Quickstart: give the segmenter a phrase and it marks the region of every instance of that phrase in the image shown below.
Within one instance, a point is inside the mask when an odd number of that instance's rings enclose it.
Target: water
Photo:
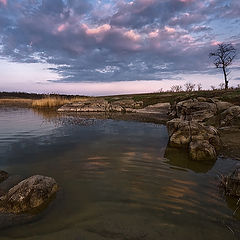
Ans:
[[[28,109],[17,109],[1,108],[0,113],[0,168],[14,175],[20,175],[26,177],[36,174],[40,174],[54,177],[61,187],[56,200],[34,221],[9,228],[0,230],[0,240],[18,239],[31,240],[36,239],[53,240],[57,239],[80,240],[125,239],[129,240],[174,239],[234,239],[231,230],[233,225],[238,223],[239,215],[233,217],[234,205],[231,199],[227,201],[219,194],[216,176],[218,172],[228,173],[235,166],[235,160],[219,158],[215,163],[209,164],[198,163],[190,161],[184,151],[180,151],[167,147],[168,137],[165,125],[132,121],[126,121],[106,119],[91,120],[70,116],[57,116],[46,113],[41,114]]]

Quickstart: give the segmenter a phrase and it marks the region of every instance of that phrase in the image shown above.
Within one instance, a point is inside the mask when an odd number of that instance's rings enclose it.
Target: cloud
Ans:
[[[239,0],[224,0],[220,2],[216,0],[205,0],[201,1],[191,0],[166,0],[162,1],[152,0],[135,0],[131,1],[123,0],[114,1],[110,0],[95,1],[71,0],[37,0],[33,1],[27,0],[22,0],[20,4],[19,0],[0,0],[0,53],[2,57],[12,62],[31,63],[43,63],[52,64],[56,67],[52,70],[62,77],[53,81],[61,82],[106,81],[161,80],[167,78],[171,79],[179,74],[211,71],[211,63],[208,58],[208,53],[217,43],[225,41],[233,41],[238,47],[240,42],[240,31],[238,27]],[[227,26],[234,28],[235,32],[228,30]],[[221,30],[221,22],[226,27]]]

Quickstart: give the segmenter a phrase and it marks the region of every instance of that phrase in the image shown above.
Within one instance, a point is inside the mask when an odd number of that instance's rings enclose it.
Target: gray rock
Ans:
[[[53,178],[37,175],[36,175],[22,181],[18,184],[12,188],[4,195],[0,199],[0,212],[5,213],[15,213],[13,214],[20,213],[29,212],[32,210],[37,209],[48,203],[57,191],[58,190],[58,186],[56,182]]]
[[[0,170],[0,183],[6,180],[8,177],[9,176],[7,172]]]

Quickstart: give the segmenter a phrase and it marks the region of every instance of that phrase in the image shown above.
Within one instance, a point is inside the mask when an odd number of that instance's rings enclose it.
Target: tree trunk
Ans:
[[[223,65],[223,70],[225,83],[225,89],[228,89],[228,83],[226,71],[225,67]]]

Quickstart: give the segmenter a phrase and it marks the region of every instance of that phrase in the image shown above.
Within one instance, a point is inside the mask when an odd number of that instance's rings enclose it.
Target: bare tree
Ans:
[[[217,89],[216,88],[214,85],[212,85],[210,86],[213,91]]]
[[[221,83],[219,84],[220,90],[223,90],[225,86],[225,84],[223,83]]]
[[[197,90],[200,91],[202,90],[202,85],[203,84],[199,83],[197,85]]]
[[[224,76],[225,84],[225,89],[228,89],[228,85],[229,81],[228,78],[229,72],[227,68],[228,66],[232,64],[232,62],[236,55],[236,50],[233,46],[232,44],[228,44],[222,43],[223,44],[219,44],[217,50],[214,51],[209,54],[209,57],[214,57],[214,63],[217,69],[218,68],[222,68]]]
[[[182,86],[180,85],[174,85],[171,87],[171,91],[174,92],[181,92],[182,90]]]
[[[195,84],[189,83],[185,83],[184,85],[186,89],[187,92],[191,92],[194,91],[195,87]]]

